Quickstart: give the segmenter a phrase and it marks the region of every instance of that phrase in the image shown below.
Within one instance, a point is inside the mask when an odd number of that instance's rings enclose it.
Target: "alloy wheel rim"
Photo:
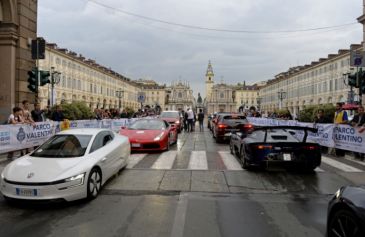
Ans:
[[[90,176],[89,189],[90,193],[95,197],[99,193],[101,184],[101,180],[100,176],[98,172],[94,171],[94,173]]]
[[[355,220],[351,217],[347,215],[339,215],[335,221],[334,219],[334,223],[330,231],[331,231],[332,235],[331,236],[345,237],[354,236],[358,236],[359,228]]]

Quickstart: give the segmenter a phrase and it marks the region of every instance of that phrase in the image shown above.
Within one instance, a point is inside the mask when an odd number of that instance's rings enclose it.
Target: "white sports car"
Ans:
[[[85,198],[92,199],[98,195],[102,186],[109,178],[115,174],[125,166],[130,155],[130,146],[128,138],[105,129],[75,129],[61,132],[53,136],[33,152],[29,154],[17,159],[6,166],[1,175],[1,182],[0,190],[6,199],[50,200],[59,199],[69,201]]]

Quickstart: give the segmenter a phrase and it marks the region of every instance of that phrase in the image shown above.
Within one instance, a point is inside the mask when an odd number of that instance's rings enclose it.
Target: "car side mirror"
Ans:
[[[122,126],[121,129],[126,129],[126,126]]]

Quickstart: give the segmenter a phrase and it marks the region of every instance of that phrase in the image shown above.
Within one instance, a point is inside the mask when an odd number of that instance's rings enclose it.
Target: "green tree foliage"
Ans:
[[[65,117],[66,118],[70,120],[75,120],[92,119],[94,118],[94,114],[90,108],[83,102],[73,102],[69,104],[68,103],[64,103],[60,106],[62,106],[62,110]],[[53,111],[56,108],[52,108]]]
[[[128,115],[128,117],[130,117],[135,113],[134,109],[130,107],[126,107],[125,109]]]
[[[299,121],[304,122],[313,122],[316,115],[319,109],[321,109],[324,111],[324,115],[327,121],[333,121],[333,119],[335,111],[335,106],[331,104],[326,104],[324,105],[313,105],[307,106],[302,110],[300,112],[299,117]]]

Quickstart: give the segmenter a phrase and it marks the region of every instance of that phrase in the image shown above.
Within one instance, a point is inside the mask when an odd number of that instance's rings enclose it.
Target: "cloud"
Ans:
[[[154,22],[124,14],[117,10],[107,9],[85,0],[67,0],[59,1],[46,0],[39,1],[38,16],[38,34],[49,41],[57,43],[60,47],[65,47],[82,54],[133,79],[148,77],[162,83],[170,84],[170,81],[189,80],[196,96],[199,91],[205,97],[205,73],[208,61],[212,60],[216,83],[222,79],[228,83],[235,84],[244,80],[248,83],[252,83],[272,78],[277,74],[293,66],[306,64],[336,52],[341,48],[349,48],[349,44],[362,42],[362,26],[358,24],[338,29],[334,31],[287,33],[253,34],[233,33],[197,30]],[[115,0],[97,0],[101,3],[115,8],[145,16],[172,22],[203,27],[226,29],[242,29],[262,31],[273,31],[312,28],[356,22],[356,18],[362,14],[362,1],[332,0],[224,0],[202,0],[168,1],[156,0],[152,1],[132,0],[119,1]]]

